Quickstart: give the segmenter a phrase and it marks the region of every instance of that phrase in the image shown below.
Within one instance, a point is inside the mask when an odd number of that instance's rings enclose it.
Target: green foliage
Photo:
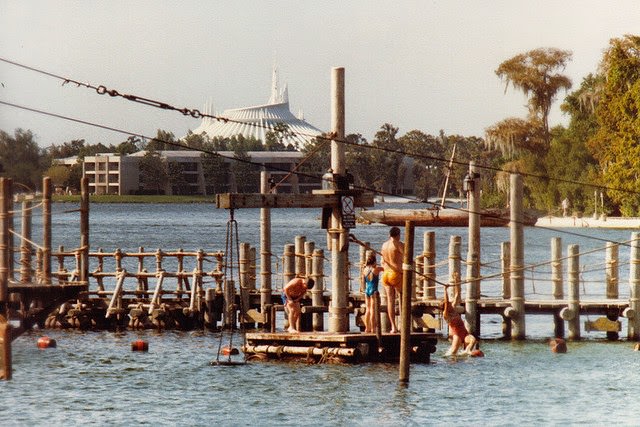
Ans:
[[[0,130],[0,165],[2,169],[2,175],[13,179],[14,183],[33,190],[40,187],[45,166],[45,153],[38,146],[31,131],[25,131],[21,129],[16,129],[13,137],[5,132]]]
[[[608,191],[608,195],[624,215],[636,216],[640,214],[640,118],[639,114],[640,106],[640,37],[627,35],[622,38],[611,40],[608,50],[604,54],[601,66],[605,79],[601,88],[601,93],[595,111],[599,127],[588,143],[588,147],[598,161],[602,171],[602,183],[619,190]]]
[[[169,181],[169,174],[167,162],[163,159],[157,151],[153,150],[147,150],[146,154],[139,161],[140,181],[146,188],[154,191],[154,194],[164,194],[164,190]]]

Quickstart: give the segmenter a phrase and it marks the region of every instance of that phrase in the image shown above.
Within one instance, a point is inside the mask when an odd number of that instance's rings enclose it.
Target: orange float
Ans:
[[[47,336],[43,336],[38,339],[37,344],[38,348],[42,349],[49,348],[55,348],[57,345],[56,340],[51,338]]]
[[[226,346],[221,349],[221,354],[226,356],[233,355],[237,355],[239,354],[239,350],[238,349],[233,347]]]
[[[143,340],[136,340],[131,343],[131,350],[133,351],[137,351],[144,352],[148,351],[148,342],[147,342]]]

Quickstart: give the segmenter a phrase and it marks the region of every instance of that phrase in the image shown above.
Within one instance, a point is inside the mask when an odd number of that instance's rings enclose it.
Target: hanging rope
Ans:
[[[225,296],[228,297],[227,302],[226,313],[229,331],[228,348],[227,360],[221,362],[220,358],[222,351],[222,343],[224,339],[224,325],[220,335],[215,365],[229,365],[242,364],[246,363],[246,353],[242,363],[236,363],[232,362],[231,357],[233,353],[233,332],[234,326],[233,316],[229,316],[232,311],[231,307],[234,302],[228,298],[234,298],[235,294],[235,288],[232,293],[228,287],[236,283],[235,277],[238,278],[240,293],[240,312],[242,317],[240,320],[240,325],[243,338],[243,345],[246,345],[246,338],[244,328],[244,305],[243,301],[245,288],[239,273],[237,275],[233,272],[238,269],[239,262],[237,260],[239,255],[238,224],[234,217],[234,210],[230,208],[230,218],[227,223],[226,232],[225,254],[226,260],[224,264],[224,276],[227,281],[227,286],[225,289]]]

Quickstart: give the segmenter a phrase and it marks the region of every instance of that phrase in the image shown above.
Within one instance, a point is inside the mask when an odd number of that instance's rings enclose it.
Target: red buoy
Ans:
[[[38,339],[37,344],[38,348],[44,349],[47,348],[55,348],[57,345],[56,340],[48,337],[49,336],[43,336]]]
[[[470,354],[471,357],[484,357],[484,353],[479,349],[475,349],[471,351]]]
[[[221,354],[222,354],[226,356],[233,355],[237,355],[239,354],[239,350],[238,349],[233,347],[226,346],[221,349]]]
[[[148,351],[148,342],[147,342],[143,340],[136,340],[131,343],[131,350],[134,351],[139,351],[144,352]]]

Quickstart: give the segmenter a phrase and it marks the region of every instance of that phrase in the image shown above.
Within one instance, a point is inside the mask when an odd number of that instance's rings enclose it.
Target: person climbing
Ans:
[[[365,299],[366,309],[364,321],[365,325],[365,333],[372,333],[376,331],[377,327],[377,319],[374,310],[375,298],[379,297],[378,287],[379,281],[379,273],[383,271],[383,267],[377,265],[376,255],[375,252],[371,251],[368,256],[363,271],[363,276],[365,284]]]
[[[389,232],[389,239],[383,243],[381,251],[384,270],[382,277],[382,282],[385,287],[387,298],[387,312],[391,326],[391,333],[398,333],[398,329],[396,325],[395,310],[396,293],[401,296],[403,278],[402,267],[404,252],[404,245],[400,238],[400,228],[393,226]]]
[[[312,289],[315,283],[313,279],[310,278],[305,281],[305,279],[301,277],[296,277],[287,283],[283,289],[282,299],[289,316],[288,320],[289,322],[288,333],[299,333],[299,322],[301,310],[300,301],[309,289]]]
[[[454,296],[453,303],[449,301],[448,289],[449,285],[445,288],[444,297],[442,305],[443,313],[443,317],[448,324],[449,328],[449,335],[452,339],[451,346],[444,356],[449,356],[456,355],[461,347],[463,348],[463,354],[471,355],[477,343],[477,339],[473,335],[469,333],[461,316],[457,311],[456,307],[461,304],[459,275],[454,276]]]

